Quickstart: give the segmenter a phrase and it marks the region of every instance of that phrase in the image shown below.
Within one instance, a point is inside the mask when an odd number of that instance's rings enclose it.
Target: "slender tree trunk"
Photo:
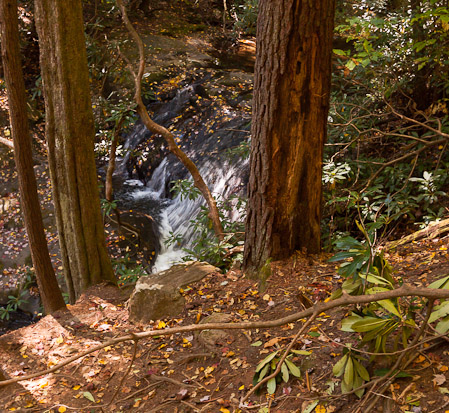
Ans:
[[[82,15],[81,0],[35,0],[35,15],[40,47],[40,59],[46,111],[46,133],[49,161],[63,266],[71,301],[75,300],[87,287],[105,280],[116,281],[105,244],[104,230],[100,207],[97,175],[94,156],[94,138],[95,134],[90,92]]]
[[[64,300],[58,285],[49,254],[37,191],[37,186],[34,174],[31,141],[31,137],[29,132],[25,88],[20,57],[17,6],[17,0],[0,0],[1,45],[2,49],[2,58],[7,91],[15,160],[18,173],[19,187],[22,211],[30,245],[32,259],[43,305],[45,310],[48,314],[65,307]]]
[[[334,11],[335,5],[334,0],[311,1],[301,0],[261,0],[259,6],[252,127],[249,193],[244,262],[244,268],[248,274],[256,276],[269,258],[280,259],[289,256],[296,250],[306,249],[310,253],[320,252],[321,184],[323,147],[325,140],[329,102]]]
[[[105,199],[109,202],[113,202],[113,174],[115,169],[116,157],[116,151],[118,143],[119,136],[121,128],[125,119],[125,115],[122,115],[116,124],[112,138],[109,156],[109,160],[106,174],[105,183]]]

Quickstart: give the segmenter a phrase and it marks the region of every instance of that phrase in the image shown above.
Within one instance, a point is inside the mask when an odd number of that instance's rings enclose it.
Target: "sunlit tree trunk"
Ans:
[[[304,249],[311,253],[320,252],[321,184],[323,146],[325,141],[329,102],[334,11],[334,0],[309,1],[303,0],[261,0],[259,4],[253,109],[249,192],[244,261],[244,269],[248,274],[256,276],[269,258],[280,259],[289,256],[296,250]]]
[[[49,160],[60,245],[64,271],[72,302],[85,289],[104,280],[116,281],[106,247],[99,199],[99,195],[94,153],[94,124],[91,103],[81,4],[81,0],[35,0],[35,15],[40,47],[40,60],[46,111],[46,134]]]
[[[18,175],[19,187],[22,212],[30,246],[31,254],[41,298],[46,313],[50,313],[65,307],[64,299],[58,285],[49,254],[37,191],[36,179],[34,174],[31,141],[31,137],[29,132],[25,88],[20,57],[17,6],[17,0],[0,0],[1,45],[3,66],[8,98],[9,110],[14,149],[14,154]]]

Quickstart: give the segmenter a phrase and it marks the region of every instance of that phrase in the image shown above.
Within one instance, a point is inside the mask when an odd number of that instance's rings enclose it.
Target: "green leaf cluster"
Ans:
[[[364,388],[358,389],[360,387],[366,382],[370,380],[370,375],[360,361],[360,358],[353,354],[350,349],[346,348],[347,353],[333,366],[333,374],[337,377],[342,377],[341,388],[343,393],[347,393],[354,390],[356,395],[361,398],[364,393]]]
[[[291,360],[294,354],[306,356],[311,354],[310,352],[303,350],[291,350],[291,354],[288,355],[282,364],[280,372],[277,376],[272,378],[267,381],[267,390],[269,394],[273,394],[276,392],[277,384],[283,381],[283,382],[287,383],[292,376],[299,378],[301,377],[301,372],[299,367],[294,364]],[[271,374],[275,371],[280,361],[280,355],[279,357],[280,350],[276,350],[268,355],[268,356],[257,365],[253,379],[253,385],[255,385]]]

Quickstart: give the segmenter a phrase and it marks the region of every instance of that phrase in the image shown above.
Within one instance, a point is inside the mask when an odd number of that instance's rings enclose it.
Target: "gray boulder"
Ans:
[[[159,319],[178,315],[183,311],[185,304],[185,299],[180,293],[179,289],[201,280],[206,276],[214,272],[219,272],[219,269],[207,263],[197,262],[189,262],[173,266],[169,269],[152,275],[141,277],[138,281],[132,294],[129,301],[129,319],[133,322],[145,324]]]

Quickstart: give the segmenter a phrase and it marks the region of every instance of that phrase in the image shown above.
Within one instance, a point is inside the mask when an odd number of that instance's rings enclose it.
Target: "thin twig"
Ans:
[[[134,343],[133,352],[131,360],[128,368],[126,372],[123,376],[121,380],[108,405],[109,406],[111,405],[121,388],[131,369],[135,360],[137,351],[138,341],[139,340],[135,340]]]
[[[189,387],[194,388],[197,386],[187,384],[171,378],[163,376],[156,375],[152,374],[150,377],[152,380],[174,384],[181,387]]]

